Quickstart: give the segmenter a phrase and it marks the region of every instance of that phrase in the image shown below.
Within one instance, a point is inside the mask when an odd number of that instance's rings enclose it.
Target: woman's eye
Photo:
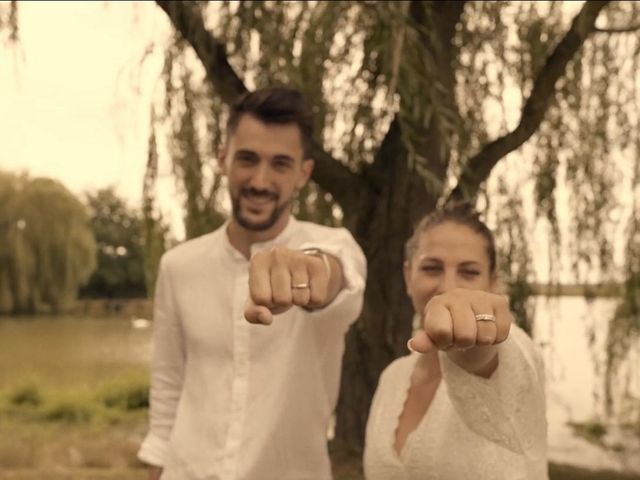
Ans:
[[[478,276],[480,272],[472,270],[466,270],[461,272],[463,276],[472,277]]]
[[[424,266],[420,268],[422,269],[420,270],[431,273],[436,273],[441,271],[441,267],[435,266]]]

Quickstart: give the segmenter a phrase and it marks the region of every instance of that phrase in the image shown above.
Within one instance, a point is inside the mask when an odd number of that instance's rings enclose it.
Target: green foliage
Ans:
[[[161,214],[157,213],[155,209],[155,184],[158,173],[158,157],[154,130],[152,129],[150,134],[149,141],[147,165],[144,178],[143,189],[142,222],[142,239],[143,249],[145,282],[148,294],[152,295],[156,281],[160,259],[167,247],[167,240],[168,228],[164,222]]]
[[[573,428],[576,433],[591,442],[596,443],[601,443],[603,437],[607,434],[607,430],[606,426],[599,422],[592,421],[594,422],[590,422],[580,423],[570,422],[569,425]]]
[[[52,389],[36,379],[0,391],[0,417],[15,419],[28,422],[38,422],[43,421],[61,423],[119,423],[146,411],[149,405],[149,383],[146,376],[130,375],[115,378],[102,382],[93,390],[77,386],[60,390]]]
[[[491,210],[495,212],[495,218],[491,220],[490,224],[495,225],[494,233],[497,246],[498,268],[501,282],[506,286],[506,290],[510,300],[510,307],[516,318],[516,323],[528,333],[532,333],[534,309],[532,278],[531,255],[529,242],[527,240],[531,235],[527,233],[524,218],[522,201],[518,195],[516,189],[510,190],[504,177],[499,177],[498,182],[498,190],[492,198],[492,202],[496,203]]]
[[[86,194],[86,202],[89,212],[90,222],[97,244],[97,268],[89,280],[88,284],[81,289],[80,296],[106,298],[141,297],[146,295],[144,271],[144,262],[142,250],[141,221],[138,214],[128,208],[124,201],[116,195],[112,189],[109,188]]]
[[[148,408],[149,404],[149,383],[147,378],[131,377],[124,377],[105,383],[99,390],[97,395],[99,399],[106,407],[126,411],[131,411]]]
[[[640,158],[636,157],[634,171],[635,185],[632,209],[627,229],[627,234],[625,275],[625,279],[621,299],[609,324],[609,332],[606,346],[607,352],[605,394],[605,401],[608,413],[612,413],[615,409],[613,398],[616,373],[621,363],[625,358],[631,346],[640,336],[640,184]],[[640,406],[636,403],[634,412],[640,422]],[[640,133],[638,139],[640,144]]]
[[[14,405],[19,406],[27,405],[32,406],[39,406],[42,402],[42,395],[37,385],[33,384],[26,384],[14,390],[9,396],[9,402]]]
[[[87,281],[95,266],[95,241],[89,225],[85,207],[63,186],[54,180],[14,175],[0,172],[0,313],[45,311],[60,312],[70,307],[76,297],[79,285]]]
[[[153,111],[154,123],[150,144],[149,155],[155,155],[155,160],[148,162],[147,173],[150,179],[155,174],[151,171],[157,169],[158,153],[155,141],[155,129],[161,129],[168,134],[167,148],[178,189],[183,195],[185,234],[188,239],[211,231],[223,223],[224,219],[219,202],[219,195],[222,179],[215,171],[215,163],[205,161],[212,157],[212,148],[221,143],[221,132],[219,122],[212,122],[211,116],[202,112],[220,111],[221,107],[218,100],[217,106],[207,87],[196,87],[202,84],[201,79],[195,77],[185,64],[189,56],[185,54],[185,43],[176,38],[168,50],[163,76],[165,93],[165,100],[161,109]],[[151,185],[146,191],[148,195],[154,194]],[[206,132],[213,133],[213,141]]]
[[[94,418],[95,412],[90,406],[80,400],[73,398],[61,398],[50,403],[44,405],[38,416],[41,420],[66,423],[84,423],[90,421]]]

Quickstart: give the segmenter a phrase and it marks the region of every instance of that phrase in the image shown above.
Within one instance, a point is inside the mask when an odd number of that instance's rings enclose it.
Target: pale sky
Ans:
[[[26,171],[35,176],[44,176],[60,179],[74,194],[111,185],[133,205],[139,204],[146,156],[150,93],[159,68],[158,55],[146,63],[142,75],[137,67],[150,40],[162,41],[168,30],[167,18],[153,3],[107,2],[19,2],[20,44],[14,48],[0,47],[0,170]],[[142,94],[135,93],[135,83],[142,83]]]

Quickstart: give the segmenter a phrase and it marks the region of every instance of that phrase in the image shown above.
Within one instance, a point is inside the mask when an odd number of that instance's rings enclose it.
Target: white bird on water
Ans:
[[[148,328],[151,324],[151,321],[147,319],[143,318],[132,318],[131,321],[133,328],[138,329],[144,329]]]

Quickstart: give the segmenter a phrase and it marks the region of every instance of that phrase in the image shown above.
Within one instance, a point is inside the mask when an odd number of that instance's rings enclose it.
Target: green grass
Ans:
[[[0,417],[2,424],[2,434],[0,438],[0,479],[53,479],[77,480],[84,479],[111,479],[134,480],[145,478],[145,469],[135,456],[147,427],[148,383],[144,375],[132,374],[99,383],[95,388],[80,386],[57,389],[31,378],[0,391]]]
[[[44,385],[36,379],[29,379],[0,392],[0,417],[25,422],[55,422],[69,424],[104,424],[125,423],[136,417],[145,416],[148,405],[148,380],[144,374],[129,374],[124,376],[101,382],[97,387],[77,386],[62,390]]]
[[[2,422],[2,434],[0,438],[0,480],[142,480],[146,478],[146,468],[136,459],[136,452],[147,428],[148,382],[144,374],[129,374],[100,383],[94,388],[79,386],[62,390],[47,386],[33,377],[0,392],[0,418]],[[551,480],[640,480],[640,475],[601,471],[596,472],[569,466],[551,464],[549,470]],[[335,480],[364,480],[360,453],[330,445]],[[575,426],[580,434],[596,442],[606,434],[606,429],[597,423]]]

